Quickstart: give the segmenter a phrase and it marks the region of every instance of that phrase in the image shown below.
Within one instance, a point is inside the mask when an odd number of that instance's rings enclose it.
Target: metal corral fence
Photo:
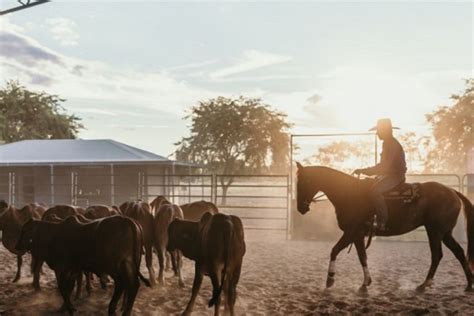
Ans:
[[[9,203],[15,203],[14,196],[15,196],[13,193],[15,189],[15,181],[14,174],[10,173],[0,173],[0,199],[3,200],[7,201]]]
[[[289,232],[289,218],[290,214],[289,195],[289,175],[240,175],[236,176],[222,175],[217,175],[216,180],[215,203],[222,212],[239,216],[242,220],[246,229],[269,230],[285,232]],[[228,182],[232,176],[233,180],[227,189],[223,184]]]
[[[213,201],[223,213],[237,215],[242,219],[246,229],[265,230],[272,230],[284,233],[289,229],[288,223],[289,209],[289,175],[188,175],[166,174],[150,174],[145,172],[123,173],[98,173],[99,168],[90,167],[79,172],[62,172],[57,169],[55,173],[45,177],[32,175],[16,177],[14,173],[0,174],[0,198],[17,205],[22,205],[32,202],[41,202],[49,205],[66,204],[71,204],[85,207],[96,204],[117,205],[127,201],[140,199],[149,202],[159,195],[163,195],[173,202],[179,205],[202,200]],[[20,183],[15,182],[17,177]]]
[[[172,175],[152,174],[140,173],[139,188],[139,198],[146,201],[150,202],[159,195],[165,196],[173,203],[180,205],[200,200],[215,201],[215,183],[216,185],[215,175]]]

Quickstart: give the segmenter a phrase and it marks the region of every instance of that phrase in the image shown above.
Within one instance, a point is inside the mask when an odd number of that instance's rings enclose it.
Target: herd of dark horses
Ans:
[[[72,292],[76,286],[76,297],[81,295],[83,280],[85,276],[87,293],[91,295],[91,282],[95,274],[104,290],[110,277],[114,283],[114,291],[108,307],[109,314],[115,314],[119,300],[122,298],[122,314],[130,316],[141,282],[150,287],[155,286],[156,282],[152,256],[155,250],[159,263],[159,271],[158,282],[164,287],[164,271],[171,263],[173,272],[178,279],[179,286],[184,287],[184,282],[181,274],[182,254],[195,262],[195,275],[192,290],[192,295],[183,314],[191,314],[204,274],[210,276],[213,288],[212,297],[209,302],[209,307],[214,306],[215,314],[219,314],[222,291],[225,298],[225,308],[233,315],[236,296],[236,287],[239,280],[242,262],[245,251],[244,232],[242,222],[238,217],[219,213],[218,209],[212,202],[200,201],[179,206],[170,202],[164,196],[159,196],[149,204],[142,201],[128,201],[118,206],[93,205],[86,209],[69,205],[58,205],[47,208],[44,204],[31,203],[20,209],[0,200],[0,229],[4,246],[11,252],[17,255],[17,272],[12,282],[17,282],[21,276],[22,257],[28,252],[32,253],[31,270],[33,274],[33,285],[36,290],[40,290],[40,277],[44,261],[54,271],[60,293],[63,299],[63,304],[60,310],[73,314],[75,310],[71,300]],[[141,257],[144,253],[149,278],[144,277],[140,271]]]

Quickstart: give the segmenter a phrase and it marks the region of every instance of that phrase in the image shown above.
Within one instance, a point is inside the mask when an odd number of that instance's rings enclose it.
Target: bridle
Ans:
[[[324,193],[321,194],[316,196],[317,197],[312,198],[310,202],[308,204],[312,202],[322,202],[326,200],[327,199],[321,199],[327,195]]]
[[[317,195],[317,196],[312,198],[309,202],[305,202],[306,206],[308,206],[309,207],[312,202],[316,202],[314,203],[326,201],[326,199],[321,199],[327,195],[325,193],[321,193],[323,194]]]

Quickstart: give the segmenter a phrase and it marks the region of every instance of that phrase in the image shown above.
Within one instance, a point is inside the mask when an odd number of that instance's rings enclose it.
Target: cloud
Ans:
[[[58,65],[63,65],[63,62],[60,56],[52,51],[41,45],[33,39],[23,36],[16,32],[10,32],[3,28],[0,31],[0,56],[7,59],[14,60],[29,67],[36,66],[41,63],[52,63]]]
[[[27,81],[30,83],[36,85],[49,86],[53,83],[53,79],[39,72],[32,71],[28,69],[17,66],[19,65],[11,64],[6,61],[2,62],[1,56],[0,59],[0,71],[2,74],[13,73],[21,74],[27,78],[20,81]],[[10,78],[4,77],[5,80]],[[19,79],[18,77],[15,79]]]
[[[290,61],[292,58],[287,56],[283,56],[256,50],[245,50],[242,57],[236,61],[233,65],[225,67],[210,73],[210,78],[214,80],[219,80],[234,75],[255,70],[261,68],[283,63]]]
[[[285,75],[269,74],[271,75],[249,76],[232,76],[227,78],[223,78],[219,79],[219,82],[266,82],[272,80],[285,80],[304,79],[309,78],[309,76],[301,75]]]
[[[76,30],[77,26],[73,20],[65,18],[50,18],[45,21],[46,25],[49,29],[52,34],[54,39],[64,46],[76,46],[80,43],[78,41],[80,36]]]
[[[199,62],[197,62],[180,65],[167,68],[166,71],[180,71],[192,69],[205,67],[216,63],[219,61],[216,59],[212,59],[214,60],[210,60]]]
[[[45,47],[23,33],[23,28],[8,27],[0,29],[0,67],[1,75],[4,80],[13,79],[28,84],[28,88],[36,90],[43,90],[46,86],[49,93],[56,94],[69,100],[82,100],[86,99],[95,103],[120,105],[129,108],[142,108],[140,112],[160,110],[181,117],[184,113],[184,109],[194,104],[197,100],[219,94],[215,92],[190,85],[184,81],[175,79],[165,72],[139,71],[132,68],[118,67],[101,61],[82,59],[66,56]],[[103,111],[108,111],[119,114],[113,108],[108,108]]]
[[[79,113],[87,113],[104,115],[109,116],[117,116],[117,113],[96,108],[80,108],[76,110]]]

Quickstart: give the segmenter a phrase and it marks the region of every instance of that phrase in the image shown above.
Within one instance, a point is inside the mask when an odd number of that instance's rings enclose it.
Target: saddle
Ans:
[[[384,198],[387,200],[400,200],[407,204],[415,201],[420,195],[420,183],[401,183],[391,190],[384,194]]]

